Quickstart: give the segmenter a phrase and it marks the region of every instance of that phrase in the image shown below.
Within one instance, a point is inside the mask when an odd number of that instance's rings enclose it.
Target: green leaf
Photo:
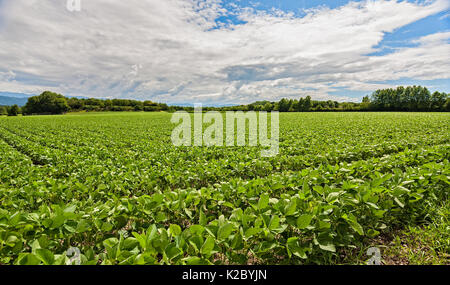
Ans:
[[[208,236],[202,247],[200,251],[202,255],[209,256],[214,248],[215,244],[215,242],[214,238]]]
[[[207,265],[211,264],[208,260],[200,258],[200,257],[191,256],[183,259],[183,261],[185,261],[187,265]]]
[[[403,204],[396,196],[394,199],[394,201],[402,208],[404,208],[405,204],[404,206],[404,202]]]
[[[155,221],[158,223],[163,222],[167,220],[167,217],[165,213],[163,212],[158,212],[155,218]]]
[[[36,265],[40,264],[41,260],[35,255],[31,253],[20,253],[17,259],[17,264],[20,265]]]
[[[336,250],[335,246],[333,242],[333,237],[329,234],[331,233],[323,233],[318,236],[316,241],[321,249],[327,251],[332,252],[336,252]]]
[[[64,215],[57,215],[57,216],[51,219],[52,220],[51,227],[53,229],[59,228],[60,227],[64,224],[65,220],[65,219]]]
[[[270,221],[268,228],[271,230],[273,230],[277,229],[280,225],[280,218],[277,216],[273,216]]]
[[[138,246],[139,242],[136,238],[129,237],[124,240],[121,248],[125,249],[126,250],[131,250]]]
[[[67,206],[64,210],[63,212],[66,213],[74,213],[77,207],[77,205],[69,205],[71,206]]]
[[[348,216],[344,214],[343,216],[344,220],[345,218],[349,224],[353,230],[354,230],[360,235],[364,235],[364,231],[361,225],[357,222],[357,218],[352,214],[349,214]]]
[[[45,265],[52,265],[54,262],[55,261],[53,253],[49,250],[45,249],[36,249],[35,254],[44,264]]]
[[[206,226],[207,222],[207,220],[206,216],[203,211],[200,211],[199,218],[199,224],[202,226]]]
[[[189,227],[189,231],[194,235],[201,235],[204,231],[205,230],[203,226],[199,225],[193,225]]]
[[[218,235],[218,239],[223,240],[227,239],[229,237],[233,230],[233,225],[231,223],[227,223],[219,228],[217,235]]]
[[[105,222],[103,223],[102,224],[101,229],[103,232],[107,232],[112,230],[114,226],[110,223],[109,222]]]
[[[319,243],[319,247],[323,250],[332,252],[336,252],[336,250],[335,245],[330,242],[326,243],[323,244]]]
[[[162,194],[157,193],[152,196],[152,200],[158,204],[161,204],[164,200],[164,195]]]
[[[171,260],[179,256],[183,253],[181,249],[177,248],[174,244],[169,244],[165,251],[165,252],[170,261]]]
[[[245,232],[245,237],[248,238],[249,238],[261,232],[263,230],[260,228],[250,227],[252,228],[248,228]]]
[[[310,188],[306,180],[304,182],[303,181],[302,190],[305,195],[310,193]]]
[[[291,257],[292,254],[299,257],[303,259],[307,259],[307,257],[306,250],[302,247],[299,244],[298,238],[296,237],[292,237],[290,238],[289,238],[286,245],[289,257]]]
[[[109,238],[103,241],[103,245],[106,247],[111,247],[111,248],[118,244],[119,242],[120,241],[116,238],[112,237],[110,238]]]
[[[243,246],[243,239],[240,233],[236,233],[238,234],[235,234],[233,239],[231,243],[231,247],[235,250],[241,249]]]
[[[355,222],[352,221],[350,224],[353,229],[360,235],[364,235],[364,231],[362,227],[359,223]]]
[[[323,194],[324,192],[324,191],[323,187],[319,186],[315,186],[314,185],[313,190],[320,194]]]
[[[297,202],[296,204],[296,199],[292,199],[288,204],[286,207],[285,211],[285,215],[288,216],[293,215],[295,213],[296,209]]]
[[[182,231],[180,226],[173,224],[172,223],[169,227],[170,234],[174,236],[176,236],[180,235]]]
[[[305,214],[303,215],[301,215],[297,220],[297,226],[299,229],[303,229],[307,228],[310,224],[313,218],[313,215]]]
[[[267,207],[269,203],[269,195],[267,194],[262,194],[258,202],[258,210],[261,210]]]
[[[81,220],[77,225],[76,230],[77,233],[82,233],[88,231],[90,226],[89,227],[89,223],[85,220]]]
[[[147,246],[146,237],[145,235],[141,235],[135,232],[132,232],[132,234],[138,241],[142,249],[145,250]]]

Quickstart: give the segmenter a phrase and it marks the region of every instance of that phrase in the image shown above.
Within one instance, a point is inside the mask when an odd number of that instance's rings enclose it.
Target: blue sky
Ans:
[[[386,33],[382,41],[376,47],[377,51],[368,55],[379,56],[394,52],[400,48],[405,47],[413,47],[419,45],[413,41],[420,37],[440,32],[445,32],[450,30],[450,23],[449,10],[443,10],[443,11],[419,20],[399,28],[390,33]],[[305,10],[320,7],[325,7],[333,9],[346,5],[350,1],[342,0],[330,0],[326,1],[316,0],[269,0],[251,1],[247,0],[233,1],[223,1],[223,5],[229,10],[236,10],[236,6],[243,8],[250,7],[260,11],[265,11],[269,12],[275,9],[288,13],[292,13],[297,17],[302,17],[306,14]],[[420,85],[429,86],[431,91],[441,91],[450,92],[450,79],[428,80],[418,80],[406,78],[395,80],[390,80],[374,82],[381,84],[408,85]],[[360,98],[368,93],[365,91],[348,90],[344,88],[337,88],[336,92],[335,90],[330,94]],[[221,17],[216,20],[219,23],[245,24],[245,22],[234,16],[229,16]],[[414,3],[423,2],[425,1],[408,1]],[[354,2],[362,2],[360,1],[351,1]]]
[[[81,11],[69,11],[64,0],[0,0],[0,95],[4,92],[37,94],[45,90],[51,90],[70,96],[146,99],[169,103],[239,104],[262,100],[278,100],[283,97],[296,98],[309,95],[319,100],[357,101],[377,89],[405,85],[423,85],[434,91],[450,92],[450,0],[416,1],[342,1],[271,0],[249,1],[210,0],[122,1],[81,0]]]

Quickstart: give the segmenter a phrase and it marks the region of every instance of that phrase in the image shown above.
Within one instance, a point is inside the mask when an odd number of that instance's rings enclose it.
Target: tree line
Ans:
[[[12,106],[0,106],[0,116],[3,115],[13,116],[17,116],[21,111],[20,107],[18,105],[14,105]]]
[[[246,105],[216,108],[202,108],[205,110],[236,111],[240,110],[245,111],[268,111],[291,112],[307,112],[330,111],[450,111],[450,98],[448,93],[435,91],[432,95],[426,87],[418,86],[410,86],[406,87],[400,86],[396,88],[380,89],[367,96],[363,97],[362,102],[358,103],[352,102],[339,102],[331,100],[323,101],[312,100],[310,96],[298,99],[288,99],[284,98],[277,102],[261,101]]]
[[[369,108],[374,110],[393,111],[450,111],[450,101],[449,94],[437,92],[437,91],[432,94],[430,92],[426,87],[418,86],[410,86],[406,87],[400,86],[395,89],[391,88],[387,89],[381,89],[376,91],[372,94],[370,99],[366,97],[362,100],[368,102],[369,102]]]
[[[203,111],[259,111],[300,112],[331,111],[450,111],[450,99],[449,94],[435,91],[432,95],[426,87],[419,86],[397,87],[398,88],[378,89],[369,96],[365,96],[361,103],[349,102],[339,102],[331,100],[325,101],[312,100],[310,96],[297,99],[288,99],[284,98],[277,102],[261,101],[246,105],[222,107],[204,107]],[[0,115],[17,116],[20,112],[24,115],[43,114],[62,114],[67,112],[86,111],[144,111],[149,112],[162,111],[173,112],[181,110],[192,112],[194,107],[169,106],[164,103],[157,103],[150,101],[143,101],[123,99],[67,98],[61,94],[45,91],[41,95],[30,97],[24,107],[20,109],[17,105],[11,106],[0,106]]]
[[[158,111],[169,111],[169,105],[162,103],[157,103],[150,101],[143,101],[124,99],[105,99],[107,100],[91,98],[68,98],[60,94],[48,91],[44,91],[41,95],[28,98],[28,100],[25,106],[18,110],[17,114],[22,113],[23,115],[46,114],[63,114],[68,112],[89,111],[145,111],[149,112]],[[0,107],[0,115],[10,115],[7,111],[13,107]]]
[[[396,88],[382,89],[377,90],[370,95],[363,97],[362,102],[358,103],[350,102],[339,102],[330,100],[326,101],[321,101],[311,100],[310,96],[298,99],[286,99],[284,98],[277,102],[261,101],[247,105],[219,108],[221,110],[237,110],[272,111],[287,112],[332,111],[450,111],[450,98],[448,93],[435,91],[432,95],[426,87],[418,86],[410,86],[406,87],[400,86]]]

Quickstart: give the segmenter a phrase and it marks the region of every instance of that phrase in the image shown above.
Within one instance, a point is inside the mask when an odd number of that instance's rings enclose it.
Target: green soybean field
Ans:
[[[450,264],[449,182],[450,176],[450,113],[343,112],[315,113],[280,113],[279,155],[261,158],[261,146],[238,147],[174,146],[171,141],[172,125],[170,113],[112,113],[82,113],[58,116],[0,117],[0,264],[32,264],[59,265],[75,263],[72,252],[79,251],[78,264],[134,265],[153,264],[187,265],[206,264],[367,264],[367,250],[372,247],[380,248],[383,264]]]

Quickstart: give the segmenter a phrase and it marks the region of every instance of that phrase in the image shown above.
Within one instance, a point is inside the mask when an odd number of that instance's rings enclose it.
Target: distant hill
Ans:
[[[201,105],[203,106],[201,107],[227,107],[238,106],[238,104],[211,104],[205,103]],[[167,103],[168,106],[172,106],[187,107],[194,107],[194,104],[192,103],[186,103],[182,102],[180,103]]]
[[[1,92],[0,90],[0,106],[9,106],[17,104],[17,105],[21,107],[24,106],[27,102],[28,98],[33,96],[37,96],[37,94],[13,93],[15,92]],[[68,98],[72,98],[72,97],[80,99],[88,99],[88,97],[78,96],[67,96]]]
[[[8,97],[21,98],[28,98],[32,96],[34,96],[37,94],[28,94],[22,93],[8,92],[4,92],[0,91],[0,96]]]
[[[19,107],[24,106],[27,102],[28,98],[24,98],[12,97],[4,96],[0,95],[0,106],[9,106],[17,104]]]

